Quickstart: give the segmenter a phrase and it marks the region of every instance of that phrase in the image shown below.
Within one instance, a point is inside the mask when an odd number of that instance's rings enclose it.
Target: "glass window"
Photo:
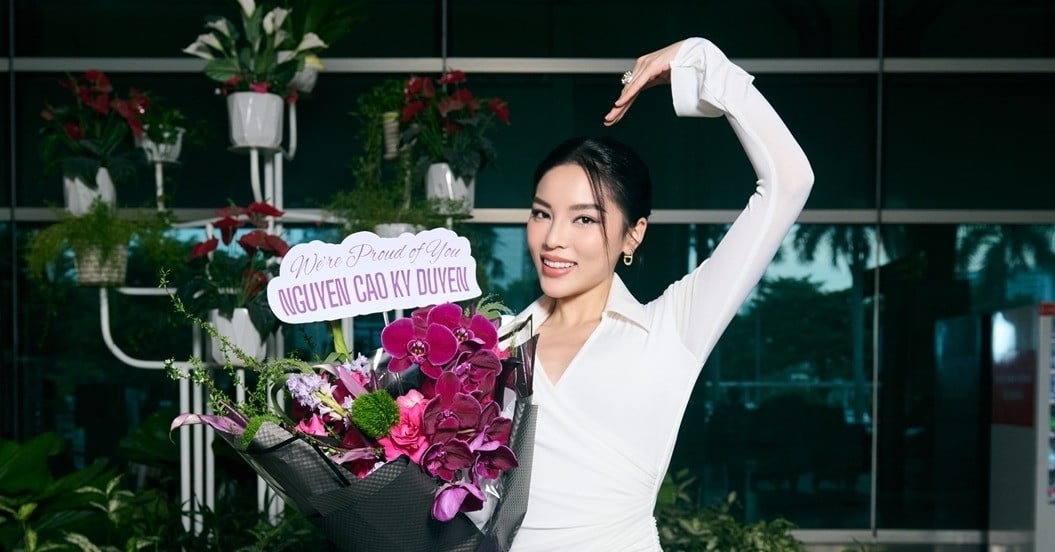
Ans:
[[[635,58],[681,37],[700,36],[711,38],[734,57],[866,57],[875,55],[876,10],[873,2],[843,2],[832,0],[806,3],[783,2],[707,3],[668,0],[650,3],[646,9],[633,0],[570,2],[543,2],[519,0],[489,2],[487,0],[450,2],[451,55],[480,57],[564,57]],[[501,24],[516,20],[516,25]]]
[[[192,58],[182,52],[203,30],[206,16],[223,16],[240,26],[239,6],[234,0],[203,2],[141,2],[121,1],[104,4],[63,0],[16,0],[17,31],[15,37],[17,55],[48,57],[139,57]],[[325,52],[325,57],[438,57],[437,2],[430,0],[402,0],[398,3],[375,0],[362,0],[354,3],[362,17],[348,35],[338,40]],[[150,40],[130,40],[129,29],[137,36],[146,31]]]
[[[910,0],[890,0],[882,4],[885,8],[885,54],[894,57],[1049,57],[1055,54],[1055,48],[1047,38],[1052,32],[1051,13],[1053,3],[1049,0],[1006,2],[994,2],[983,0],[963,0],[951,3]],[[976,37],[965,41],[964,37]]]
[[[883,246],[890,259],[880,270],[879,322],[884,331],[879,352],[879,398],[878,519],[880,528],[942,528],[977,529],[986,527],[988,466],[989,383],[984,331],[988,314],[1005,307],[1055,299],[1055,227],[1028,225],[885,225]]]
[[[576,135],[612,136],[631,145],[649,164],[654,184],[654,207],[658,209],[740,209],[756,183],[755,173],[728,123],[720,119],[674,117],[668,91],[657,89],[641,96],[625,119],[613,127],[603,127],[602,118],[618,92],[617,75],[469,75],[475,94],[504,97],[510,104],[512,126],[497,129],[492,136],[499,156],[496,165],[481,172],[477,179],[477,204],[484,207],[525,208],[533,187],[531,180],[535,165],[561,140]],[[818,183],[811,196],[808,208],[866,208],[874,206],[875,138],[875,78],[870,76],[809,77],[785,75],[761,75],[755,82],[782,116],[810,158]]]
[[[784,517],[803,528],[866,528],[869,522],[871,419],[871,311],[863,280],[875,239],[870,227],[840,225],[801,225],[794,227],[759,286],[734,319],[705,364],[684,419],[672,466],[689,468],[703,484],[702,501],[713,504],[735,490],[749,521]],[[700,224],[688,234],[694,260],[706,258],[727,227]],[[676,270],[685,271],[684,255]]]
[[[1048,159],[1055,137],[1049,125],[1028,123],[1055,119],[1055,106],[1049,100],[1055,92],[1055,77],[1048,75],[890,75],[884,79],[883,207],[894,209],[1034,209],[1055,204],[1055,188],[1036,185],[1050,178]]]
[[[0,106],[0,129],[5,129],[0,138],[0,180],[9,184],[0,188],[0,206],[6,207],[11,205],[11,197],[13,189],[11,185],[11,167],[12,159],[11,154],[12,150],[10,142],[11,138],[10,81],[10,73],[0,71]]]

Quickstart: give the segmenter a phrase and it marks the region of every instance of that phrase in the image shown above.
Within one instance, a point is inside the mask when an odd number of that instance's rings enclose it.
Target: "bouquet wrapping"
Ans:
[[[342,443],[308,421],[322,418],[301,408],[301,422],[296,425],[266,421],[256,424],[226,404],[224,416],[183,414],[172,423],[173,428],[188,423],[207,423],[213,427],[272,489],[319,528],[341,551],[417,551],[460,552],[508,550],[526,513],[537,408],[532,402],[534,343],[528,319],[503,332],[493,349],[501,351],[500,368],[476,386],[469,386],[471,365],[464,345],[473,332],[459,332],[459,354],[441,365],[432,365],[428,358],[416,358],[387,346],[374,357],[378,360],[365,375],[365,390],[384,390],[394,398],[421,391],[434,402],[448,402],[451,395],[463,398],[470,389],[486,406],[479,430],[461,429],[448,442],[464,434],[471,444],[455,443],[460,449],[472,450],[475,460],[446,469],[435,459],[444,457],[443,442],[411,457],[405,454],[389,459],[375,446],[363,446],[362,436],[351,423]],[[515,457],[511,465],[481,461],[489,452],[507,447]],[[432,325],[426,323],[427,308],[404,320],[422,330]],[[443,390],[444,382],[458,381],[452,376],[460,370],[463,378],[458,393]],[[438,434],[455,422],[433,415]],[[492,442],[482,437],[488,430],[500,434]],[[443,404],[442,412],[457,411],[457,405]],[[333,419],[338,418],[324,406],[321,411]],[[367,437],[366,445],[377,445]]]

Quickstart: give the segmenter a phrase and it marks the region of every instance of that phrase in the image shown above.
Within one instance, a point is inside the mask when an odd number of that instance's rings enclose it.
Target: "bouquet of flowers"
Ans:
[[[338,326],[333,323],[335,351],[322,364],[312,365],[292,359],[281,359],[261,367],[259,385],[242,406],[220,400],[216,415],[182,414],[173,421],[172,429],[191,423],[205,423],[215,428],[282,497],[313,521],[342,550],[417,550],[460,551],[508,549],[526,510],[536,409],[531,405],[534,344],[527,321],[500,336],[494,304],[482,302],[466,313],[454,302],[423,308],[384,327],[381,348],[370,359],[348,352]],[[284,389],[291,403],[289,411],[261,409],[274,389]],[[189,374],[196,381],[212,385],[209,372],[202,367]]]

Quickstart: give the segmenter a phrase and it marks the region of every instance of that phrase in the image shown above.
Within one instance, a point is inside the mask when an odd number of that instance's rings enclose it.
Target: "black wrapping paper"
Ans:
[[[517,456],[518,466],[503,473],[498,480],[499,497],[488,495],[487,501],[496,500],[495,508],[482,530],[462,513],[445,523],[431,517],[431,509],[439,486],[437,480],[404,457],[387,463],[362,480],[329,459],[323,451],[307,439],[273,423],[262,424],[247,448],[243,451],[238,437],[223,435],[249,465],[287,502],[304,515],[343,552],[501,552],[509,549],[527,510],[537,409],[531,402],[531,374],[534,349],[533,339],[503,361],[505,383],[516,392],[509,445]]]

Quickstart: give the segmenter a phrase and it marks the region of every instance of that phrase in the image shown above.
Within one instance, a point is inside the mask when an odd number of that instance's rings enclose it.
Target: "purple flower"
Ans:
[[[427,317],[428,323],[438,323],[448,328],[453,332],[459,343],[472,342],[479,344],[483,349],[492,350],[496,346],[498,335],[494,322],[479,314],[468,317],[463,316],[461,307],[452,303],[445,303],[434,307],[429,312]]]
[[[301,374],[295,373],[290,375],[287,381],[287,387],[292,397],[304,406],[310,410],[314,410],[319,406],[321,399],[316,393],[326,382],[320,375],[313,373],[307,373]]]
[[[515,454],[510,448],[495,441],[488,441],[482,443],[480,448],[474,450],[477,454],[473,470],[475,474],[483,478],[492,479],[498,478],[504,471],[519,465]]]
[[[484,436],[487,441],[494,441],[504,445],[508,444],[511,431],[512,421],[508,418],[500,416],[500,411],[497,403],[492,402],[483,408],[479,424],[479,434]]]
[[[495,386],[495,382],[501,369],[501,362],[493,351],[486,349],[471,351],[462,349],[457,358],[451,371],[460,378],[463,391],[470,394],[479,400],[491,401]]]
[[[425,409],[423,417],[425,434],[430,437],[430,441],[445,440],[464,430],[475,430],[480,420],[482,409],[478,400],[469,394],[462,392],[460,379],[453,372],[443,372],[436,384],[436,395],[429,402]]]
[[[419,365],[423,373],[435,379],[442,371],[442,366],[453,358],[457,350],[458,342],[451,330],[439,324],[429,324],[424,328],[415,324],[411,318],[402,318],[387,325],[381,332],[382,347],[393,357],[388,367],[391,372],[400,372],[415,364]]]
[[[449,482],[453,480],[458,471],[473,466],[475,455],[468,445],[463,441],[453,438],[442,442],[433,444],[427,448],[421,458],[421,465],[426,472]]]
[[[432,509],[432,516],[439,521],[448,521],[454,518],[459,511],[465,512],[474,511],[482,509],[485,497],[482,491],[473,483],[458,482],[445,484],[438,490]]]

